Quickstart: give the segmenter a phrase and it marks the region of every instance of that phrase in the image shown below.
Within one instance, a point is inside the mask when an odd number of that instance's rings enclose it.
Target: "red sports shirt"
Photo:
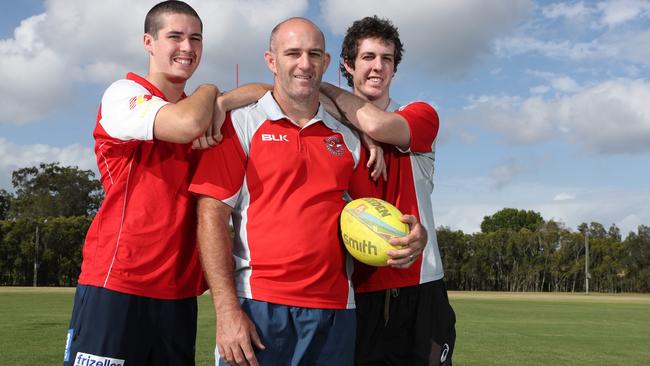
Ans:
[[[130,294],[162,299],[176,299],[192,297],[201,294],[205,289],[196,244],[196,229],[195,199],[187,190],[197,159],[192,152],[190,144],[178,144],[153,140],[153,126],[156,112],[168,102],[164,94],[146,80],[130,72],[126,78],[113,83],[105,92],[100,107],[94,132],[96,157],[105,193],[105,198],[89,229],[83,250],[82,270],[78,282]]]
[[[439,128],[439,120],[435,109],[426,103],[420,102],[411,103],[401,108],[392,101],[388,109],[395,111],[407,120],[410,130],[410,150],[401,152],[393,146],[387,147],[384,156],[387,166],[388,180],[378,186],[368,181],[362,190],[358,184],[351,193],[353,197],[372,196],[382,198],[394,205],[403,213],[415,215],[428,232],[428,241],[423,253],[408,269],[397,269],[389,267],[373,267],[354,261],[354,284],[356,292],[366,292],[417,285],[443,278],[443,269],[437,242],[433,212],[433,178],[436,136]]]
[[[217,146],[204,152],[190,187],[190,191],[215,198],[232,207],[235,236],[234,251],[235,277],[237,296],[291,306],[337,309],[354,308],[354,297],[350,282],[351,262],[338,237],[338,221],[340,213],[345,204],[344,195],[360,156],[360,143],[356,134],[319,108],[317,115],[302,129],[284,115],[269,92],[255,104],[228,114],[222,130],[225,139]]]

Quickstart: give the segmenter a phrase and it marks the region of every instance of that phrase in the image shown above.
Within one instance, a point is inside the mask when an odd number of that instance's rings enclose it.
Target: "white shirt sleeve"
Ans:
[[[130,80],[123,79],[115,82],[104,93],[101,104],[101,118],[99,122],[103,128],[111,137],[122,140],[153,140],[153,127],[156,114],[168,102],[158,97],[153,95],[146,89],[137,83]]]

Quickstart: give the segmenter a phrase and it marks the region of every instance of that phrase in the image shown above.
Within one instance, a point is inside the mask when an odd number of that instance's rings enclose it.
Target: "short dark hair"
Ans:
[[[167,0],[157,4],[150,9],[145,18],[144,28],[144,32],[156,38],[159,30],[164,27],[161,17],[164,14],[184,14],[198,18],[201,28],[201,33],[203,28],[202,22],[197,12],[189,5],[183,1],[175,0]]]
[[[353,77],[345,70],[344,63],[354,67],[354,63],[358,55],[358,49],[360,44],[364,39],[371,38],[376,38],[393,44],[395,49],[394,58],[394,72],[396,72],[404,51],[403,45],[399,37],[398,29],[394,26],[390,20],[381,18],[374,16],[355,21],[348,29],[342,45],[340,70],[347,80],[350,87],[353,87]]]

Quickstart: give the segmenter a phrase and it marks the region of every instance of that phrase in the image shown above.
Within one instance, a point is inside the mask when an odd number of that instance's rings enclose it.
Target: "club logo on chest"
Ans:
[[[336,156],[342,156],[344,152],[344,147],[340,140],[339,136],[335,135],[336,136],[331,136],[325,139],[324,140],[325,146],[330,153]]]

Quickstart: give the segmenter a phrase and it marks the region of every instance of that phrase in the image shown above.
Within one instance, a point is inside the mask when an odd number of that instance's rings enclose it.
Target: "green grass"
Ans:
[[[454,365],[650,365],[650,295],[627,296],[531,294],[475,293],[453,293],[449,296],[457,316],[457,332],[458,336],[454,358]],[[56,289],[0,288],[0,363],[4,365],[56,365],[61,363],[74,289]],[[210,297],[202,296],[199,301],[199,318],[197,344],[197,365],[213,365],[214,319]]]
[[[453,361],[458,365],[650,365],[650,297],[642,296],[627,298],[620,296],[578,296],[531,294],[527,296],[476,294],[451,294],[451,301],[457,315],[457,342]]]

